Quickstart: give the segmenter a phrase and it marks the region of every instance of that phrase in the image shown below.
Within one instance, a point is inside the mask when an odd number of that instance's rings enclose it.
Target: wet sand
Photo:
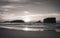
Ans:
[[[24,31],[18,30],[20,31],[16,30],[12,30],[3,28],[0,28],[0,38],[60,38],[60,32],[50,31],[31,31],[33,32]]]

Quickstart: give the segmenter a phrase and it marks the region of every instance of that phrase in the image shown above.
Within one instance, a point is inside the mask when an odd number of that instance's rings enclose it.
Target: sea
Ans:
[[[45,24],[41,23],[30,24],[22,23],[1,23],[0,26],[0,38],[60,38],[60,29],[58,28],[60,24],[49,24],[43,23]]]

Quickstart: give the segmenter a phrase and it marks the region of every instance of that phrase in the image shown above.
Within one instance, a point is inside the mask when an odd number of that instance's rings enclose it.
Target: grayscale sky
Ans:
[[[56,17],[58,22],[60,19],[60,0],[0,0],[0,19],[1,21],[10,20],[8,21],[12,20],[16,20],[16,19],[20,20],[21,19],[27,21],[34,21],[37,20],[35,21],[39,20],[44,21],[42,19],[49,17]]]

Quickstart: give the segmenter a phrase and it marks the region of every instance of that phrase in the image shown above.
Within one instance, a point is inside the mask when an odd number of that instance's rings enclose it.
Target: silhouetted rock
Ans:
[[[50,18],[45,18],[43,22],[46,23],[56,23],[56,18],[54,17],[48,17]]]
[[[10,21],[2,21],[4,22],[0,22],[1,23],[10,23]]]
[[[24,23],[24,21],[22,20],[12,20],[14,21],[10,21],[10,23]]]
[[[36,21],[36,23],[41,23],[40,19],[39,21]]]

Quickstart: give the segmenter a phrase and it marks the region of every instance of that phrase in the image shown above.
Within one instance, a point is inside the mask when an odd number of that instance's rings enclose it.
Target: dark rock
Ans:
[[[22,20],[12,20],[14,21],[10,21],[10,23],[24,23],[24,21]]]
[[[41,23],[40,19],[39,21],[36,21],[36,23]]]
[[[48,17],[50,18],[46,18],[42,21],[45,23],[56,23],[56,18],[54,17]]]

